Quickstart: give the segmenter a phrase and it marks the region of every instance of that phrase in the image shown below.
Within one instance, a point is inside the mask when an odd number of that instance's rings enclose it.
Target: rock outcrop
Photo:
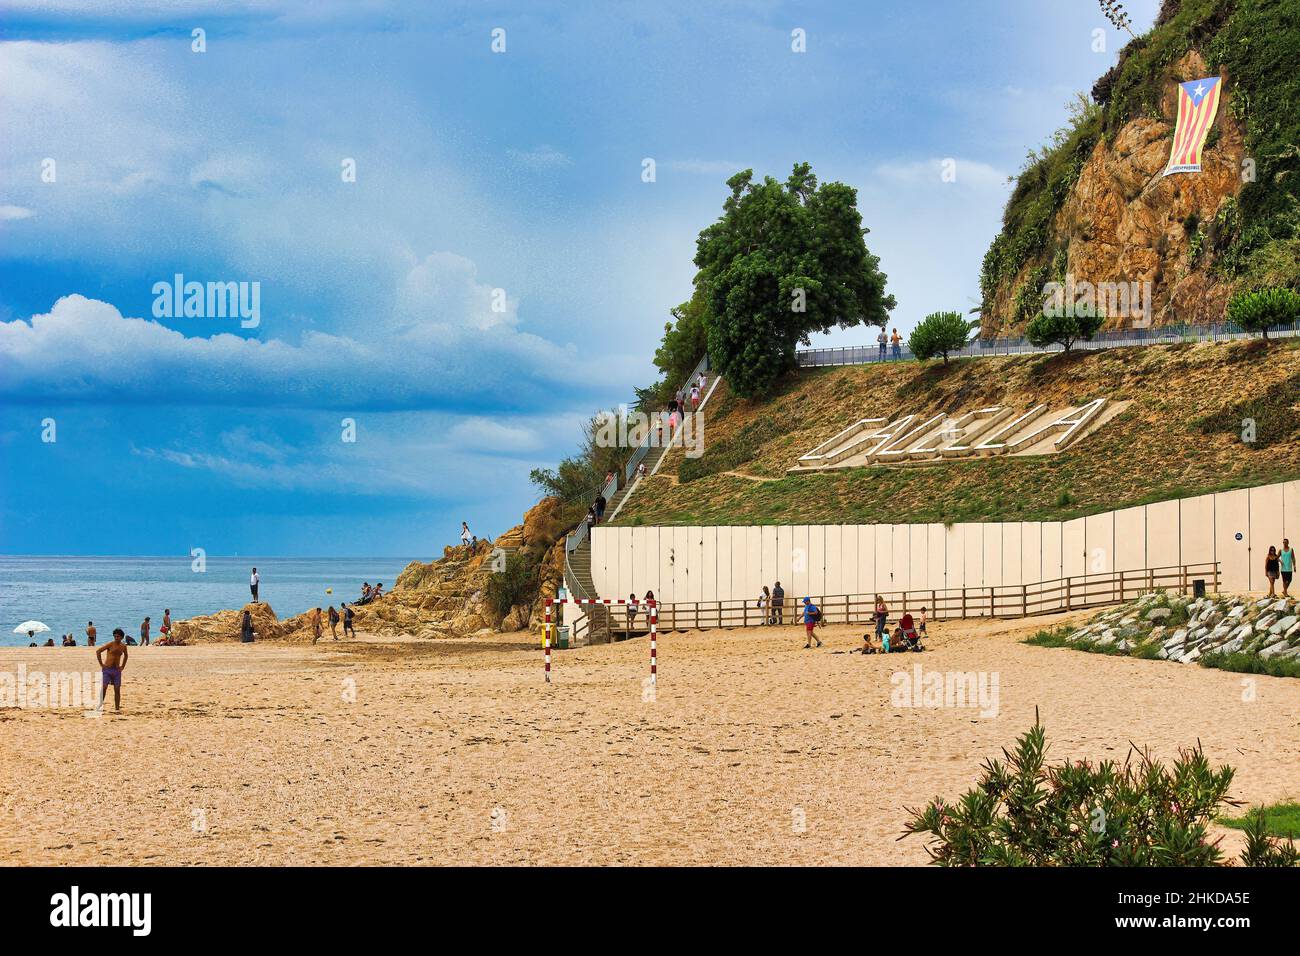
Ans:
[[[405,635],[421,639],[465,636],[540,627],[543,599],[555,595],[564,573],[564,535],[572,528],[562,504],[555,498],[545,498],[526,513],[523,522],[491,542],[484,540],[474,545],[445,547],[441,558],[428,563],[412,562],[402,571],[390,592],[365,606],[354,606],[356,631],[384,636]],[[280,621],[268,604],[251,604],[240,610],[229,610],[176,622],[176,635],[187,643],[239,641],[243,609],[253,613],[256,639],[309,644],[313,636],[306,612]],[[503,572],[507,561],[520,562],[529,576],[528,599],[502,613],[488,597],[493,574]]]
[[[1175,323],[1204,324],[1221,321],[1235,283],[1215,271],[1216,230],[1230,213],[1243,186],[1244,133],[1233,112],[1231,85],[1225,76],[1224,93],[1199,173],[1165,176],[1177,111],[1177,82],[1207,76],[1210,70],[1201,54],[1191,50],[1169,69],[1157,117],[1143,116],[1122,125],[1112,138],[1097,141],[1053,221],[1044,251],[1026,261],[1011,281],[1001,283],[986,306],[982,333],[987,336],[1021,334],[1025,319],[1016,301],[1040,289],[1045,282],[1072,278],[1075,283],[1138,283],[1138,301],[1097,303],[1107,313],[1106,328],[1126,328],[1145,323],[1148,311],[1153,327]],[[1140,292],[1149,287],[1150,302]]]
[[[1255,658],[1262,664],[1273,659],[1296,662],[1300,674],[1300,599],[1276,597],[1253,598],[1215,595],[1193,600],[1154,592],[1124,606],[1101,613],[1084,626],[1066,633],[1063,640],[1081,650],[1218,666],[1228,664],[1233,669],[1269,670],[1246,659]],[[1231,654],[1236,660],[1225,661]]]

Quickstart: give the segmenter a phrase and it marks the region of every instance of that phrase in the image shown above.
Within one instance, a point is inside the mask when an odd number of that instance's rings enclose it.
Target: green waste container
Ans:
[[[567,626],[558,626],[556,630],[557,635],[556,642],[557,649],[568,649],[570,644],[570,628]]]

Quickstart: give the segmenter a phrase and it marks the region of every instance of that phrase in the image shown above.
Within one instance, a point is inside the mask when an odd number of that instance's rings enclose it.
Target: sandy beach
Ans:
[[[824,650],[804,650],[801,631],[766,629],[665,634],[659,642],[659,681],[653,701],[643,699],[649,657],[645,640],[555,653],[554,684],[544,685],[538,639],[525,634],[450,641],[369,640],[288,647],[270,644],[132,648],[120,713],[89,719],[77,710],[0,709],[0,862],[12,865],[127,864],[923,864],[927,858],[919,838],[898,842],[906,811],[936,794],[956,796],[972,783],[981,763],[1030,725],[1039,706],[1055,758],[1123,758],[1131,741],[1167,758],[1199,738],[1212,761],[1237,767],[1233,797],[1254,803],[1300,796],[1300,682],[1174,664],[1024,646],[1019,639],[1069,616],[1041,620],[937,623],[926,654],[865,657],[844,652],[859,646],[860,630],[827,626]],[[919,665],[928,670],[997,673],[999,714],[989,718],[970,708],[899,708],[890,704],[891,674]],[[0,649],[0,672],[93,668],[91,649]]]

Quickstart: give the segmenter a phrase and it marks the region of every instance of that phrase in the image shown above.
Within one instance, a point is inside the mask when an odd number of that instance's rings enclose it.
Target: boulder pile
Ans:
[[[1156,591],[1126,605],[1100,613],[1084,626],[1066,633],[1065,641],[1082,649],[1191,663],[1195,663],[1208,655],[1251,655],[1263,661],[1300,658],[1300,601],[1295,597],[1254,598],[1247,596],[1212,595],[1193,600]]]

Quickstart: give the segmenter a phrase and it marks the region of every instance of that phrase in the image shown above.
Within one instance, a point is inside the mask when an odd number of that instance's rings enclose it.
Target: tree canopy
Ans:
[[[950,353],[959,351],[967,345],[973,330],[978,324],[967,320],[959,311],[930,313],[920,322],[909,337],[909,348],[915,357],[923,361],[939,355],[947,365]]]
[[[711,365],[727,378],[731,389],[744,398],[767,394],[779,377],[794,368],[796,345],[809,343],[809,334],[864,324],[884,326],[896,300],[885,293],[886,278],[867,246],[855,189],[838,182],[819,185],[808,163],[800,163],[783,184],[770,176],[754,184],[752,169],[740,172],[727,181],[732,193],[724,202],[723,215],[699,234],[695,263],[700,271],[696,281],[707,301],[707,341]]]

